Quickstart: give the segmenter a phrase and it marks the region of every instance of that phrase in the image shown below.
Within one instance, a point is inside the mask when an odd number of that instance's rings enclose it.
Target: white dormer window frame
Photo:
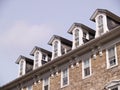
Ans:
[[[98,30],[100,37],[104,32],[103,21],[103,17],[104,16],[100,15],[98,17],[98,28],[99,32]]]
[[[21,76],[25,74],[25,68],[26,67],[25,63],[26,65],[25,60],[22,59],[20,62],[19,71],[19,76]]]
[[[77,47],[79,46],[79,29],[75,29],[74,38],[75,44],[74,42],[76,48]]]
[[[53,47],[54,45],[54,58],[58,56],[58,52],[59,42],[57,40],[55,41]]]
[[[106,14],[100,13],[96,16],[95,20],[96,22],[96,33],[95,37],[98,37],[109,31],[107,24],[107,18]]]
[[[40,52],[38,51],[36,51],[35,54],[35,58],[34,65],[35,63],[34,67],[35,69],[39,67],[39,56]]]

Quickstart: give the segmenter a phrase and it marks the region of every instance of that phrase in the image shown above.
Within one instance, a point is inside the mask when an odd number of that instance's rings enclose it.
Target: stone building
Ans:
[[[52,48],[51,52],[42,48],[35,46],[31,52],[29,54],[33,56],[33,60],[28,58],[24,56],[20,56],[17,60],[16,62],[19,66],[19,74],[18,72],[19,77],[16,79],[7,84],[2,86],[0,90],[120,90],[120,17],[107,10],[103,9],[97,9],[93,14],[90,19],[91,21],[95,22],[96,27],[96,31],[80,23],[73,23],[71,27],[69,28],[68,33],[72,35],[73,39],[72,41],[66,39],[60,36],[56,35],[52,36],[48,43],[48,44],[52,46]]]

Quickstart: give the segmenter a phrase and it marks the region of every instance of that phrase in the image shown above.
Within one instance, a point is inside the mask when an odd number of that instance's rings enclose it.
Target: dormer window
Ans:
[[[102,35],[104,33],[103,26],[103,16],[101,14],[98,18],[98,25],[99,35]]]
[[[42,60],[45,61],[46,61],[46,55],[44,54],[42,54]]]
[[[55,41],[54,46],[54,57],[57,57],[58,55],[58,41]]]
[[[77,28],[75,31],[75,47],[78,47],[79,45],[79,30]]]
[[[86,32],[83,32],[83,38],[86,39],[87,39],[87,36],[86,38],[87,34]]]
[[[24,63],[23,59],[20,63],[20,76],[23,75],[23,65]]]
[[[35,57],[35,68],[38,68],[39,64],[39,52],[36,52]]]

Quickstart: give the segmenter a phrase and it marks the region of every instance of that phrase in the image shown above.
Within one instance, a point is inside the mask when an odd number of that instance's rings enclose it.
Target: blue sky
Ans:
[[[33,58],[29,54],[35,45],[46,49],[51,50],[51,46],[47,44],[53,34],[56,34],[72,40],[72,36],[67,33],[68,30],[73,23],[76,22],[82,23],[94,29],[95,29],[95,23],[89,20],[94,11],[98,8],[107,9],[120,16],[120,4],[119,6],[120,1],[118,0],[0,0],[0,86],[5,84],[11,81],[16,78],[17,78],[18,70],[18,66],[15,62],[19,56],[20,55],[24,55],[28,57]]]

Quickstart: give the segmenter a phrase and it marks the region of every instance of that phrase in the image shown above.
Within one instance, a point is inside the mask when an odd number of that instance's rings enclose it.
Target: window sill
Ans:
[[[107,67],[107,69],[111,69],[117,67],[119,65],[118,64],[111,66]]]
[[[64,88],[70,85],[68,84],[67,84],[63,86],[62,84],[61,88]]]
[[[93,75],[89,75],[87,76],[83,76],[83,78],[81,79],[86,79],[92,76]]]

